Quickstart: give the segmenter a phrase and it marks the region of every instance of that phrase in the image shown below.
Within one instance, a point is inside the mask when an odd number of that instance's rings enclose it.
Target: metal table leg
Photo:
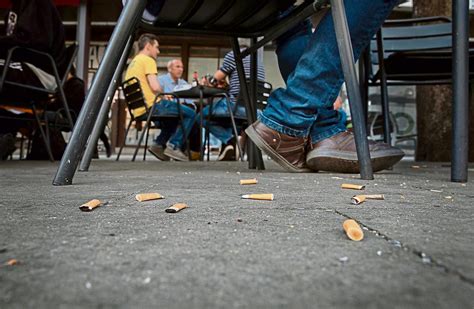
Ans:
[[[371,162],[366,130],[365,118],[363,114],[363,110],[354,62],[354,55],[350,38],[350,34],[346,17],[344,4],[342,0],[331,0],[331,10],[333,17],[340,56],[350,103],[350,108],[353,122],[355,138],[361,178],[365,180],[372,180],[374,177]]]
[[[103,101],[112,78],[126,43],[132,32],[136,27],[145,8],[146,0],[137,0],[135,1],[129,1],[122,12],[111,38],[103,59],[102,64],[99,68],[96,76],[77,121],[76,128],[73,133],[61,161],[57,172],[53,181],[53,185],[71,185],[76,169],[88,138],[91,132],[99,111],[100,105]]]
[[[469,139],[468,137],[469,127],[469,54],[468,50],[469,24],[469,0],[453,0],[453,90],[452,121],[453,134],[451,178],[452,182],[468,182],[468,159]]]
[[[120,82],[121,75],[126,64],[128,57],[130,51],[133,45],[132,35],[129,39],[120,59],[119,64],[115,72],[112,80],[107,91],[106,97],[100,109],[99,115],[95,124],[87,145],[86,150],[80,164],[79,171],[88,171],[97,142],[107,123],[108,118],[108,114],[113,98],[115,92]]]
[[[231,42],[236,62],[236,66],[240,84],[240,91],[243,96],[246,108],[248,122],[251,124],[256,121],[256,115],[251,111],[255,109],[253,109],[249,91],[246,80],[244,67],[242,61],[242,54],[240,51],[240,47],[237,38],[233,38]],[[247,147],[247,151],[249,162],[249,168],[253,169],[257,168],[262,170],[265,169],[263,162],[263,159],[260,160],[261,164],[260,166],[256,158],[256,157],[260,156],[261,159],[261,153],[255,145],[249,140]]]

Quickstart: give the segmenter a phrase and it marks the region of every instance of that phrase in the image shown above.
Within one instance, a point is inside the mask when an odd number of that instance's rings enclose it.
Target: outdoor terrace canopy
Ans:
[[[77,6],[79,5],[81,0],[54,0],[55,5],[60,6]],[[10,6],[10,1],[8,0],[0,0],[0,8],[9,8]]]

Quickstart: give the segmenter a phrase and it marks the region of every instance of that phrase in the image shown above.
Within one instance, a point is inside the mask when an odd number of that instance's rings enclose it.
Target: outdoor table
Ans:
[[[64,154],[57,172],[53,181],[53,185],[70,185],[80,158],[80,156],[92,129],[92,118],[97,116],[100,102],[104,99],[108,84],[114,72],[114,67],[118,62],[116,53],[124,48],[126,40],[138,23],[141,14],[144,10],[146,1],[130,1],[123,11],[115,29],[104,57],[103,63],[111,62],[107,66],[101,65],[97,73],[96,80],[92,85],[90,91],[78,120],[81,130],[74,130],[73,134]],[[453,150],[452,181],[467,181],[467,142],[468,118],[467,84],[468,78],[465,64],[468,60],[467,47],[463,42],[467,42],[468,32],[468,0],[453,0],[454,40],[454,47],[456,63],[452,66],[455,73],[454,83],[453,126],[454,143]],[[244,57],[252,53],[276,36],[285,32],[285,27],[291,27],[297,18],[301,20],[308,17],[323,3],[330,2],[335,22],[336,32],[339,38],[340,51],[354,122],[363,123],[362,106],[354,69],[352,55],[344,7],[342,0],[321,1],[315,0],[312,6],[313,10],[308,6],[292,18],[282,21],[280,26],[270,36],[261,40],[239,56]],[[372,171],[368,149],[365,126],[356,124],[354,132],[357,144],[357,151],[360,163],[362,179],[373,179]],[[238,46],[236,37],[232,44]],[[255,43],[255,37],[251,40]],[[252,115],[248,115],[251,121]],[[455,29],[460,29],[458,33]],[[241,86],[246,89],[246,85]],[[246,102],[250,100],[248,96]],[[246,95],[250,94],[246,91]]]
[[[203,99],[209,99],[215,97],[225,97],[229,102],[229,97],[225,89],[201,85],[197,85],[188,89],[175,91],[171,94],[178,98],[178,100],[181,98],[194,99],[198,99],[199,104],[200,122],[199,128],[200,160],[202,162],[204,153],[202,145],[203,114],[202,111],[205,104]],[[236,131],[237,133],[235,121],[233,115],[231,111],[229,111],[232,124],[235,133]],[[240,153],[242,153],[242,150],[239,144],[237,143]],[[211,114],[208,114],[208,121],[210,120]]]

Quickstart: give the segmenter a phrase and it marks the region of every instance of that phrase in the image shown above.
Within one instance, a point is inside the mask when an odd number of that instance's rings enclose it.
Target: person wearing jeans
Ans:
[[[336,99],[344,80],[332,15],[329,11],[322,19],[316,31],[312,34],[294,70],[289,74],[286,89],[281,88],[274,91],[268,101],[268,106],[259,116],[257,121],[247,128],[246,133],[259,148],[265,152],[283,167],[292,172],[305,172],[309,169],[339,172],[358,173],[359,169],[354,137],[339,120],[339,112],[333,109],[333,103]],[[345,0],[345,6],[355,59],[359,58],[363,50],[399,0]],[[391,167],[403,157],[404,153],[397,148],[381,143],[369,142],[373,170],[377,171]],[[287,48],[298,53],[298,47],[292,40]]]
[[[214,85],[225,80],[228,76],[229,82],[229,93],[231,109],[234,111],[234,116],[239,117],[245,117],[246,113],[245,108],[237,103],[240,93],[240,83],[238,75],[236,60],[232,50],[225,55],[221,68],[213,74]],[[212,125],[208,125],[208,116],[211,110],[210,106],[206,106],[202,111],[203,121],[203,126],[209,129],[209,132],[221,141],[222,145],[218,160],[223,161],[236,160],[239,156],[237,144],[238,139],[233,133],[231,126]],[[213,103],[212,108],[212,116],[229,116],[227,104],[227,100],[225,98]],[[246,77],[250,76],[251,62],[251,57],[247,56],[242,60],[244,70]],[[261,81],[265,81],[265,72],[262,61],[258,61],[257,66],[257,78]],[[239,43],[242,49],[249,45],[247,40],[241,39]],[[200,114],[197,114],[196,119],[200,119]]]
[[[138,41],[139,53],[135,56],[127,69],[125,80],[135,77],[139,80],[142,92],[147,106],[152,109],[153,115],[160,116],[178,116],[178,103],[164,99],[154,103],[155,97],[158,93],[164,92],[157,79],[157,67],[156,60],[159,53],[160,53],[158,39],[155,35],[146,33],[141,35]],[[189,161],[188,156],[183,153],[184,145],[184,141],[187,137],[194,123],[195,115],[194,109],[184,105],[179,105],[184,119],[182,124],[170,138],[163,153],[170,158],[180,161]],[[145,117],[145,107],[139,108],[133,110],[135,118]],[[169,137],[165,131],[166,141]]]
[[[275,51],[281,76],[286,84],[289,76],[295,69],[297,64],[309,42],[312,34],[312,24],[309,18],[291,28],[275,40],[276,49]],[[339,122],[345,126],[347,121],[347,116],[342,107],[343,103],[342,99],[339,95],[333,104],[333,108],[339,112]],[[291,8],[282,13],[280,17],[283,17],[293,11],[294,7]]]

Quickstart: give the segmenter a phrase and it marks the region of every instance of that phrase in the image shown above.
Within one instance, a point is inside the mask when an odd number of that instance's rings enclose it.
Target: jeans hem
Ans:
[[[309,129],[305,130],[298,130],[290,128],[279,123],[267,117],[266,117],[263,113],[259,114],[258,119],[259,120],[265,125],[270,128],[279,132],[290,136],[299,137],[307,137],[309,134]]]
[[[342,132],[344,132],[348,130],[339,126],[334,126],[329,129],[324,131],[317,134],[311,135],[311,143],[314,144],[319,142],[325,139],[329,138]]]

